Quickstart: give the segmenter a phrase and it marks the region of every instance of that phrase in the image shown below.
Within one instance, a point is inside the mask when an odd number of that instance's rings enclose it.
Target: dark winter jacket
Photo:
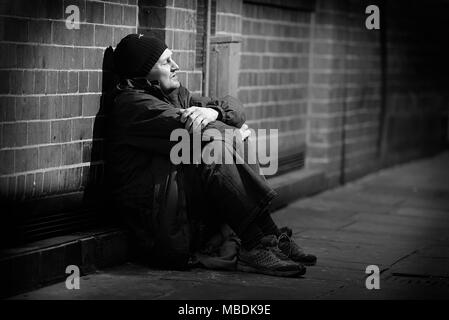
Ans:
[[[184,87],[174,90],[168,95],[164,94],[158,85],[152,84],[145,79],[128,79],[121,82],[113,92],[111,98],[112,104],[107,116],[107,146],[106,171],[113,200],[124,219],[140,246],[142,251],[160,258],[172,266],[185,264],[193,250],[192,245],[193,236],[189,208],[189,195],[184,186],[185,182],[182,167],[173,165],[169,158],[170,149],[177,142],[170,142],[170,133],[177,128],[183,128],[184,124],[179,121],[179,110],[194,106],[215,108],[219,113],[218,119],[207,126],[219,129],[241,127],[245,121],[245,117],[242,104],[235,98],[228,96],[222,99],[217,99],[194,96]]]

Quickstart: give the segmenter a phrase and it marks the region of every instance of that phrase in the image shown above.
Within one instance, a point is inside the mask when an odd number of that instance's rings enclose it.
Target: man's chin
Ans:
[[[164,92],[169,93],[176,89],[178,89],[181,85],[179,81],[180,80],[174,80],[172,79],[169,86],[166,87],[162,86],[161,86]]]
[[[173,90],[178,89],[181,85],[179,81],[180,80],[176,80],[172,79],[170,85],[170,89],[168,90]]]

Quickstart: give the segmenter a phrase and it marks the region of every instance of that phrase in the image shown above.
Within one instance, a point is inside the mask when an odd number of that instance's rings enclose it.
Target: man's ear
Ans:
[[[156,79],[156,77],[155,73],[152,68],[152,70],[146,75],[145,79],[146,78],[148,82],[152,85],[160,85],[160,84],[159,80]]]
[[[150,81],[156,80],[157,78],[157,73],[154,69],[154,66],[148,73],[146,76],[146,78]]]

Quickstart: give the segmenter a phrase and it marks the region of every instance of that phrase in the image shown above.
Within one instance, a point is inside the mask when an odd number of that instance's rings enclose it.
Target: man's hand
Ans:
[[[242,141],[243,141],[251,135],[251,131],[249,130],[248,125],[245,124],[247,123],[243,124],[241,128],[239,129],[242,137]]]
[[[196,107],[194,106],[189,108],[180,110],[181,116],[180,122],[185,123],[185,127],[190,133],[194,132],[201,132],[201,129],[205,128],[209,123],[216,120],[218,116],[218,112],[211,108]]]

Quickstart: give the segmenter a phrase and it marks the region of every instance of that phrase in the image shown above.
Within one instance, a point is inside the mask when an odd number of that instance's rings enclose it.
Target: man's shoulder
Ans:
[[[156,103],[161,101],[156,97],[148,92],[142,90],[128,89],[118,92],[115,97],[114,102],[117,105],[130,104],[143,103],[141,102],[150,103]]]
[[[176,107],[188,107],[189,102],[190,98],[190,93],[188,89],[182,86],[181,86],[168,95],[164,95],[160,90],[149,88],[146,90],[137,89],[133,88],[127,88],[123,90],[118,90],[115,95],[114,100],[114,106],[121,108],[127,105],[139,105],[144,106],[147,108],[151,108],[152,105],[158,105],[166,103],[171,104]]]

